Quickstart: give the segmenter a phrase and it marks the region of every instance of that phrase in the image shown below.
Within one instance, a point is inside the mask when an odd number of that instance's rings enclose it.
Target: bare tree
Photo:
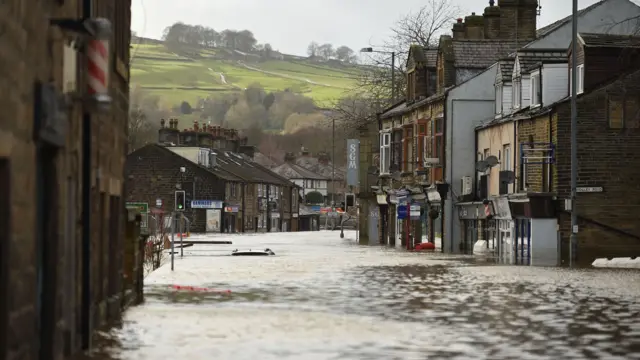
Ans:
[[[406,86],[405,69],[406,59],[410,46],[415,45],[427,48],[436,46],[440,35],[448,30],[448,26],[460,13],[459,7],[454,4],[452,0],[428,0],[421,8],[400,18],[391,29],[393,35],[381,45],[372,45],[373,49],[380,52],[369,53],[367,61],[369,65],[360,77],[351,98],[358,98],[358,106],[347,106],[343,103],[337,105],[337,109],[343,118],[351,117],[347,123],[351,126],[362,126],[361,121],[373,121],[376,117],[371,115],[372,110],[365,113],[361,109],[363,103],[368,103],[367,108],[382,111],[393,103],[392,94],[393,85],[397,91],[397,99],[404,99]],[[392,66],[391,52],[395,53],[395,62]],[[395,83],[392,83],[392,69],[395,71]]]

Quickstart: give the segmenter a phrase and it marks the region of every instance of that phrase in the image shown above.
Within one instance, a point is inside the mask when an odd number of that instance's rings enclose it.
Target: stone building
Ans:
[[[137,259],[122,249],[136,249],[124,242],[125,216],[122,196],[124,159],[126,155],[129,85],[130,1],[88,1],[70,0],[63,2],[23,0],[2,3],[0,17],[3,29],[0,41],[1,102],[4,115],[0,125],[0,207],[3,211],[0,221],[1,242],[0,257],[0,359],[62,359],[90,346],[91,331],[118,318],[128,292],[124,286],[137,277],[133,271]],[[88,86],[84,54],[68,45],[72,39],[87,39],[87,33],[76,33],[49,20],[76,19],[83,13],[112,20],[109,69],[111,105],[109,113],[84,117],[82,111],[89,111],[88,103],[78,100]],[[93,151],[85,158],[82,146],[83,134]],[[92,133],[82,134],[84,129],[90,129]],[[83,2],[91,6],[83,9]],[[93,126],[84,128],[88,121]],[[88,159],[88,167],[82,165]]]

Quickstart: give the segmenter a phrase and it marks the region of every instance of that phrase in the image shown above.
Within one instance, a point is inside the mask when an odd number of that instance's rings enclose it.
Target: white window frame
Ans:
[[[391,150],[391,131],[380,132],[380,174],[386,174],[386,175],[390,174]]]
[[[262,184],[258,184],[258,197],[262,197]]]
[[[581,64],[577,66],[578,73],[576,81],[577,81],[577,94],[582,94],[584,91],[584,64]],[[569,94],[570,96],[573,89],[572,88],[572,77],[573,73],[571,67],[569,70]]]
[[[512,157],[511,150],[511,145],[509,144],[504,144],[503,147],[502,151],[501,170],[504,171],[510,171],[512,170],[511,163],[511,155]]]
[[[541,86],[540,79],[540,72],[531,74],[530,79],[530,105],[531,107],[540,106],[542,101],[542,99],[538,96],[539,94],[538,88]],[[541,97],[541,91],[540,93],[540,97]]]
[[[503,88],[502,84],[496,84],[495,87],[495,114],[497,115],[501,115],[503,111],[502,107],[503,97]]]
[[[512,108],[515,109],[519,109],[521,105],[521,92],[522,82],[520,78],[515,78],[513,82],[513,87]]]

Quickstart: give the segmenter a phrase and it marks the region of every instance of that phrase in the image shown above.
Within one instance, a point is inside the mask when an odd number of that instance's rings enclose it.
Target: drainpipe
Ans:
[[[448,90],[445,90],[443,101],[443,117],[442,121],[443,125],[442,136],[443,147],[441,155],[443,159],[442,164],[442,182],[446,184],[449,177],[446,174],[447,167],[446,164],[447,163],[446,158],[447,152],[446,150],[448,146],[447,141],[447,119],[446,115],[447,111],[447,106]],[[444,196],[441,199],[441,252],[444,252],[445,236],[445,218],[446,210],[445,212],[446,200]],[[451,240],[450,242],[451,252],[453,252],[453,244]]]
[[[514,143],[515,143],[513,147],[513,153],[512,155],[514,159],[514,165],[516,164],[517,154],[520,147],[519,144],[518,137],[520,121],[516,119],[515,121],[514,119],[513,129]],[[516,182],[514,179],[514,187],[513,192],[515,192],[516,188]],[[507,196],[508,198],[509,191],[507,191]],[[515,165],[514,167],[514,171],[515,169]],[[515,171],[514,174],[515,176]]]
[[[241,192],[241,198],[242,210],[241,225],[242,227],[241,232],[244,233],[245,231],[245,219],[247,215],[246,214],[246,210],[245,205],[246,207],[245,198],[245,192],[246,186],[247,186],[245,182],[242,183]]]
[[[547,166],[548,166],[548,173],[547,171],[548,179],[548,192],[552,192],[553,190],[553,182],[552,184],[553,176],[553,169],[551,161]],[[552,131],[552,124],[553,112],[550,112],[548,116],[549,116],[548,122],[549,136],[549,144],[552,144],[553,140]],[[555,152],[554,155],[555,157]]]
[[[266,196],[267,210],[266,215],[267,228],[267,232],[271,232],[271,219],[270,200],[270,193],[271,185],[267,183],[266,188]]]
[[[82,174],[81,178],[82,186],[82,252],[82,257],[81,261],[82,267],[81,311],[81,340],[82,350],[89,350],[91,347],[91,274],[91,157],[92,153],[91,138],[92,131],[91,127],[92,117],[85,107],[83,110],[82,143]],[[83,0],[82,5],[82,16],[86,19],[90,18],[92,14],[92,0]]]

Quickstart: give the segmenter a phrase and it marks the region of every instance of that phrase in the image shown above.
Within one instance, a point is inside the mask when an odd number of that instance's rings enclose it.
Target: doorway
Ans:
[[[59,207],[58,192],[58,179],[56,166],[57,152],[49,148],[41,146],[37,149],[36,166],[37,222],[36,226],[37,236],[36,248],[37,258],[38,295],[37,306],[39,316],[38,325],[40,335],[39,358],[43,360],[50,359],[54,351],[56,321],[57,297],[56,291],[57,287],[58,269],[57,263],[58,255],[58,211]]]

